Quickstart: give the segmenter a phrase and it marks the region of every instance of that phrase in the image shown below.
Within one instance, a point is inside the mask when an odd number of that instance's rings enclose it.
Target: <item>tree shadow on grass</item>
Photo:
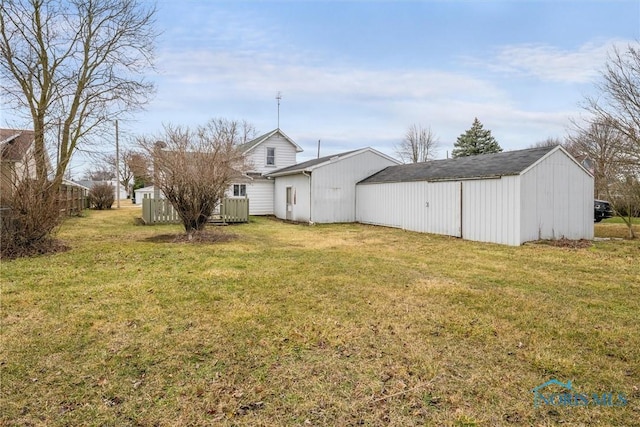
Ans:
[[[64,242],[54,238],[47,238],[40,241],[34,242],[30,244],[20,245],[11,245],[6,242],[2,242],[0,245],[0,260],[14,260],[20,258],[26,258],[44,255],[51,255],[62,252],[66,252],[72,248]]]
[[[224,243],[238,239],[238,235],[232,233],[216,231],[205,230],[194,234],[190,241],[186,233],[179,233],[163,234],[151,236],[144,239],[143,240],[147,242],[158,243],[180,243],[203,244],[209,244]]]

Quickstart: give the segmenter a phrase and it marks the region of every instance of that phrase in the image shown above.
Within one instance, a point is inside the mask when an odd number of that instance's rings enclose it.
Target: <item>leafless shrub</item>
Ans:
[[[141,146],[153,159],[154,183],[163,193],[179,214],[189,239],[197,232],[203,229],[207,221],[223,197],[233,178],[245,172],[247,168],[242,152],[237,148],[242,139],[242,124],[224,119],[213,119],[205,125],[194,128],[166,125],[160,137],[141,139]]]
[[[107,183],[102,183],[96,185],[90,190],[88,195],[90,204],[92,207],[98,210],[110,209],[115,201],[114,191],[114,187]]]
[[[49,183],[41,183],[36,180],[27,178],[19,181],[7,195],[3,193],[1,203],[2,207],[0,217],[1,229],[0,250],[2,258],[14,258],[44,253],[59,249],[60,245],[55,241],[51,235],[54,230],[60,223],[61,215],[55,192]]]

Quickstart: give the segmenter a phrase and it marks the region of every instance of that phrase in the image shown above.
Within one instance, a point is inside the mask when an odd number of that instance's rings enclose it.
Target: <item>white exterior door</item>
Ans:
[[[293,208],[292,197],[292,187],[286,187],[286,220],[292,220],[292,212]]]

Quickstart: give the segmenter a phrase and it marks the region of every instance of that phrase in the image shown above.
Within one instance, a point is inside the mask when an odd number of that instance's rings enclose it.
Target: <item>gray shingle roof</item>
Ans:
[[[359,150],[354,150],[337,154],[326,156],[311,160],[307,161],[283,168],[276,170],[265,175],[270,176],[268,175],[278,174],[276,175],[294,173],[305,171],[313,167],[329,161],[333,159],[336,160],[353,153],[364,150],[365,149],[357,149]]]
[[[430,181],[466,179],[512,175],[517,175],[533,164],[557,146],[544,147],[505,152],[464,157],[451,159],[437,160],[420,163],[391,166],[365,179],[359,183],[380,183],[422,181]]]
[[[34,141],[35,133],[29,130],[0,129],[0,156],[3,161],[18,162],[23,161],[26,154]]]
[[[255,138],[252,140],[238,146],[239,149],[244,153],[245,153],[266,140],[274,134],[279,133],[286,139],[296,147],[296,151],[299,152],[303,151],[301,147],[300,147],[292,140],[279,129],[275,129]]]

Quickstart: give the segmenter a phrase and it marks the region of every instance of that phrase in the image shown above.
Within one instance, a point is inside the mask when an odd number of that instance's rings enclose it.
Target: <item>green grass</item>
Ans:
[[[613,217],[595,224],[595,237],[612,238],[628,238],[629,234],[628,227],[620,217]],[[640,238],[640,218],[633,218],[632,221],[634,233]]]
[[[56,255],[2,262],[2,344],[0,348],[0,423],[8,425],[104,425],[157,426],[190,425],[433,425],[456,426],[529,425],[635,425],[640,418],[640,248],[638,241],[605,241],[581,250],[534,244],[510,247],[355,224],[304,226],[255,217],[250,224],[217,229],[237,236],[234,240],[213,244],[168,243],[154,236],[180,232],[179,226],[134,226],[135,209],[115,211],[89,212],[86,217],[67,220],[59,234],[73,249]],[[576,393],[622,392],[630,400],[625,407],[533,407],[532,388],[552,378],[572,382]]]
[[[600,222],[603,224],[625,224],[625,223],[622,217],[617,216],[611,218],[605,219]],[[640,217],[633,217],[632,220],[632,224],[640,224]]]

